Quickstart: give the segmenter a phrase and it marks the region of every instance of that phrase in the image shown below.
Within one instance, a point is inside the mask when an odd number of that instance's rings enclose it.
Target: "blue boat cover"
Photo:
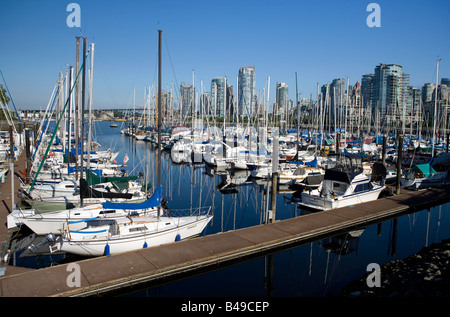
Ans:
[[[110,202],[106,202],[102,204],[104,209],[120,209],[131,210],[146,209],[155,207],[161,205],[161,186],[159,186],[155,191],[151,197],[145,201],[140,203],[122,203]]]

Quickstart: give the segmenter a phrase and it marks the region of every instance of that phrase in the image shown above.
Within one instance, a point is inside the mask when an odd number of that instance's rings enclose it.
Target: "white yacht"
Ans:
[[[327,210],[349,206],[378,199],[381,192],[385,186],[372,181],[371,176],[364,174],[362,164],[362,157],[357,155],[346,154],[336,156],[336,163],[335,167],[327,168],[322,182],[317,189],[302,193],[301,197],[302,199],[301,206],[318,210]]]

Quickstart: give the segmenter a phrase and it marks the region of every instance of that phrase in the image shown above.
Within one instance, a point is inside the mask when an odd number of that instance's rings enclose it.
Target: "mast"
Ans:
[[[297,76],[297,72],[295,72],[296,91],[296,98],[297,116],[297,138],[296,155],[295,155],[298,159],[299,144],[299,129],[300,125],[299,121],[300,117],[300,108],[298,102],[298,89]]]
[[[89,111],[89,122],[88,126],[87,153],[87,168],[90,168],[90,157],[91,145],[92,131],[91,127],[92,115],[92,100],[93,78],[93,73],[94,51],[94,42],[89,45],[91,46],[90,51],[90,60],[89,81],[88,103]]]
[[[78,179],[78,165],[79,143],[79,80],[76,80],[75,95],[75,128],[74,126],[75,134],[75,171],[76,179]],[[76,37],[76,68],[77,78],[79,74],[79,61],[80,41],[80,37]]]
[[[161,103],[161,52],[161,44],[162,30],[158,30],[158,100],[157,104],[158,110],[157,124],[158,130],[158,143],[157,152],[158,156],[157,160],[158,164],[157,177],[157,186],[159,187],[161,184],[161,118],[162,114]],[[159,211],[158,214],[159,216]]]
[[[71,116],[72,108],[72,104],[73,96],[74,95],[70,94],[73,84],[73,66],[69,66],[69,91],[67,99],[68,105],[68,109],[67,113],[68,121],[67,126],[68,134],[67,149],[68,147],[67,162],[68,166],[70,166],[71,148],[71,136],[72,130],[71,126],[72,124],[70,118],[71,120],[72,114]]]
[[[80,185],[83,178],[83,165],[84,157],[83,159],[84,145],[84,124],[85,90],[85,85],[86,79],[85,81],[86,59],[86,37],[83,37],[83,65],[82,80],[81,113],[80,117],[81,121],[81,135],[80,140],[81,144],[80,153]],[[83,195],[80,195],[80,206],[84,208],[83,199]]]
[[[436,124],[437,116],[436,118],[437,112],[437,102],[438,92],[437,94],[438,89],[438,85],[439,67],[439,63],[440,59],[438,59],[437,62],[436,82],[435,94],[435,98],[434,117],[433,133],[432,142],[432,158],[434,158],[434,150],[435,140],[436,128]]]

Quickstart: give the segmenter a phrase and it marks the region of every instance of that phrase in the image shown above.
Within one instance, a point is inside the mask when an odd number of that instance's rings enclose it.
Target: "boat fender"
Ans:
[[[180,234],[176,234],[178,235],[176,236],[175,241],[180,241],[181,239],[181,238]]]
[[[106,244],[105,247],[104,254],[109,257],[111,255],[110,252],[110,248],[109,244]]]
[[[147,242],[144,242],[143,248],[147,248],[148,246]]]

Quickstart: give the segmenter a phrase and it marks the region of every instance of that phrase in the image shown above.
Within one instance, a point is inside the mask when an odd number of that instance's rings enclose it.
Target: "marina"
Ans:
[[[422,290],[437,288],[427,282],[443,283],[434,294],[449,295],[446,284],[450,235],[450,187],[449,78],[439,78],[441,57],[432,65],[423,65],[437,76],[418,89],[402,65],[379,63],[372,73],[359,74],[353,86],[348,76],[312,88],[317,69],[308,75],[296,64],[283,70],[284,57],[276,56],[275,75],[256,80],[255,69],[268,71],[253,55],[248,65],[239,67],[235,84],[225,72],[204,86],[204,73],[190,69],[191,82],[178,82],[171,56],[187,58],[180,64],[194,66],[189,53],[182,30],[175,33],[176,42],[168,43],[157,21],[157,42],[144,33],[139,40],[157,51],[129,46],[127,50],[105,46],[102,36],[80,26],[80,4],[69,4],[66,26],[80,28],[71,44],[61,40],[61,48],[75,50],[75,65],[60,65],[48,103],[44,111],[42,95],[38,104],[40,111],[17,108],[1,70],[0,94],[0,216],[5,225],[0,227],[0,297],[39,297],[254,298],[265,299],[254,304],[255,310],[269,308],[271,298],[296,297],[312,298],[361,297],[382,288],[388,295],[420,294],[397,278],[383,274],[403,275],[391,264],[427,258],[427,268],[408,267],[409,278],[420,275]],[[367,28],[379,27],[379,4],[367,6]],[[442,246],[442,257],[430,262],[424,252]],[[181,311],[197,311],[200,306],[190,301],[182,304]],[[101,107],[97,97],[109,94],[111,108]],[[151,54],[155,59],[152,85],[147,63]],[[144,72],[125,84],[130,69]],[[297,66],[301,69],[301,87],[305,97],[298,90]],[[251,310],[251,304],[242,302],[235,310]],[[130,51],[135,53],[126,67],[121,64]],[[289,98],[289,86],[295,90],[295,101]],[[116,97],[128,90],[127,102]],[[83,3],[83,7],[93,9],[97,4]],[[279,46],[276,54],[291,52]],[[294,85],[283,78],[289,72]],[[118,62],[109,59],[119,51]],[[233,67],[223,58],[224,69]],[[91,40],[99,38],[99,50]],[[94,51],[97,55],[94,81]],[[175,31],[169,27],[167,40]],[[147,10],[153,4],[142,4]],[[180,310],[173,302],[171,309]]]
[[[168,177],[163,178],[164,197],[170,198],[169,207],[178,208],[192,197],[198,202],[191,201],[194,206],[214,206],[214,218],[201,237],[160,246],[156,246],[115,255],[98,257],[90,259],[79,259],[73,263],[79,264],[84,275],[79,288],[67,287],[68,263],[48,266],[37,269],[34,265],[27,268],[30,259],[45,259],[48,255],[29,257],[21,257],[19,251],[13,262],[5,266],[5,275],[0,281],[3,296],[87,296],[130,292],[144,285],[149,287],[191,276],[239,263],[245,263],[254,259],[259,259],[271,254],[342,234],[349,231],[354,231],[377,223],[436,206],[444,205],[450,198],[447,187],[414,191],[402,189],[401,194],[375,200],[371,202],[358,204],[326,211],[312,212],[308,209],[302,210],[300,205],[293,195],[294,191],[278,191],[276,199],[275,220],[268,220],[269,214],[264,212],[265,201],[264,186],[252,179],[249,171],[233,174],[239,181],[227,189],[231,183],[230,174],[226,173],[227,177],[206,165],[178,164],[172,162],[170,155],[163,155],[162,162]],[[133,149],[134,155],[130,157],[130,161],[146,153],[152,156],[158,152],[150,142],[135,141],[115,130],[116,136],[108,135],[102,138],[104,144],[121,137],[121,147],[128,153]],[[46,287],[38,286],[40,280],[51,274],[52,283],[46,283]],[[183,184],[192,184],[192,192],[187,195],[181,191]],[[18,171],[24,166],[24,157],[23,153],[16,162]],[[10,184],[7,177],[6,183],[2,185],[2,196]],[[110,129],[107,122],[96,122],[105,129]],[[116,159],[121,159],[127,153],[120,153]],[[29,287],[34,279],[37,288]],[[33,239],[27,242],[34,246],[39,239],[32,243]],[[54,262],[57,254],[49,255]],[[27,285],[23,290],[16,285]],[[27,283],[23,284],[20,279],[27,279]],[[19,187],[19,182],[15,181],[15,186]],[[4,209],[3,214],[7,215],[8,211]]]

